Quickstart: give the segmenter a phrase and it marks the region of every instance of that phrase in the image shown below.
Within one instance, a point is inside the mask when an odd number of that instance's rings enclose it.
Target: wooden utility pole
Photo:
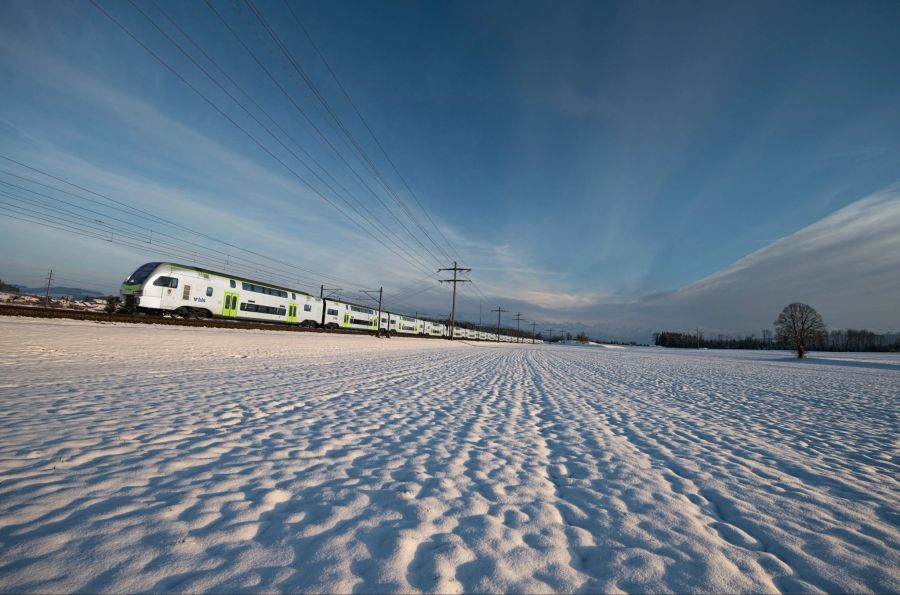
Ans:
[[[497,342],[500,342],[500,333],[501,317],[501,313],[508,312],[508,311],[499,306],[499,307],[491,312],[498,312],[497,335]]]
[[[516,317],[513,319],[517,321],[517,339],[516,343],[521,342],[520,329],[521,313],[517,313]]]
[[[455,260],[452,268],[444,268],[438,269],[438,272],[447,271],[453,271],[453,279],[438,280],[441,284],[445,282],[453,284],[452,305],[450,323],[450,339],[454,339],[455,327],[455,311],[456,289],[457,284],[460,283],[471,282],[470,280],[458,278],[458,273],[463,272],[469,272],[473,269],[460,267]]]
[[[45,295],[45,306],[48,307],[50,306],[50,302],[49,293],[52,283],[53,279],[53,270],[51,269],[48,274],[46,290]]]
[[[533,328],[532,331],[532,342],[534,345],[536,341],[535,338],[535,331],[536,323],[532,322],[533,323],[530,323]]]

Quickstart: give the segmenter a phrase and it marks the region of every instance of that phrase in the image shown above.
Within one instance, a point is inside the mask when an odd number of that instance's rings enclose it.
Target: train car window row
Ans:
[[[248,303],[240,303],[240,310],[250,312],[264,313],[269,314],[282,316],[286,314],[286,309],[283,307],[273,307]]]
[[[349,322],[352,324],[364,325],[367,326],[371,325],[371,322],[369,320],[353,318],[351,317]]]
[[[249,291],[286,298],[288,297],[288,292],[281,290],[271,288],[257,285],[250,283],[242,282],[242,288],[247,291]]]
[[[374,310],[367,308],[356,306],[351,305],[350,307],[351,311],[367,314],[374,314]]]

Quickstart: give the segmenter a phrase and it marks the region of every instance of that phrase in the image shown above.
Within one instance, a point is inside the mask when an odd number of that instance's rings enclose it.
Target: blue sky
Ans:
[[[291,4],[440,232],[430,226],[280,1],[255,4],[380,171],[437,242],[444,236],[473,272],[477,287],[464,290],[461,308],[468,319],[501,305],[541,323],[586,329],[613,338],[642,338],[662,328],[759,333],[789,301],[806,300],[819,308],[831,326],[859,325],[882,330],[900,330],[900,280],[898,192],[900,165],[900,6],[896,2],[688,3],[337,2]],[[289,260],[313,271],[295,282],[311,290],[319,283],[347,285],[346,294],[384,284],[402,309],[444,314],[449,292],[427,277],[445,257],[427,257],[417,244],[433,245],[398,209],[399,224],[321,139],[203,2],[158,3],[298,144],[374,215],[350,215],[367,228],[378,217],[418,254],[420,267],[399,258],[335,210],[215,111],[89,2],[10,2],[0,4],[0,154],[270,257]],[[29,284],[51,267],[87,287],[109,290],[151,254],[0,217],[0,277]],[[387,205],[394,200],[358,160],[326,113],[243,2],[213,4],[312,121]],[[303,167],[191,63],[129,2],[97,2],[298,173]],[[180,34],[152,2],[137,4],[263,121],[267,121]],[[0,168],[21,175],[24,170],[5,161]]]

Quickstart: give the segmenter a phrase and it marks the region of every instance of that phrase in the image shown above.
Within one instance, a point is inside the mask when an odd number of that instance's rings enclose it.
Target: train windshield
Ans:
[[[161,263],[157,262],[147,263],[138,268],[125,282],[127,284],[139,284],[146,280],[147,278]]]

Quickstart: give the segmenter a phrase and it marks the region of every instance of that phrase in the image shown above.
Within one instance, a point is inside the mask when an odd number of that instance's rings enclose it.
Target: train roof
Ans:
[[[305,291],[299,290],[276,284],[256,280],[241,276],[228,273],[224,273],[200,267],[171,262],[159,262],[158,265],[167,265],[183,269],[196,271],[202,273],[211,274],[226,278],[268,287],[292,292],[312,297],[318,297]]]

